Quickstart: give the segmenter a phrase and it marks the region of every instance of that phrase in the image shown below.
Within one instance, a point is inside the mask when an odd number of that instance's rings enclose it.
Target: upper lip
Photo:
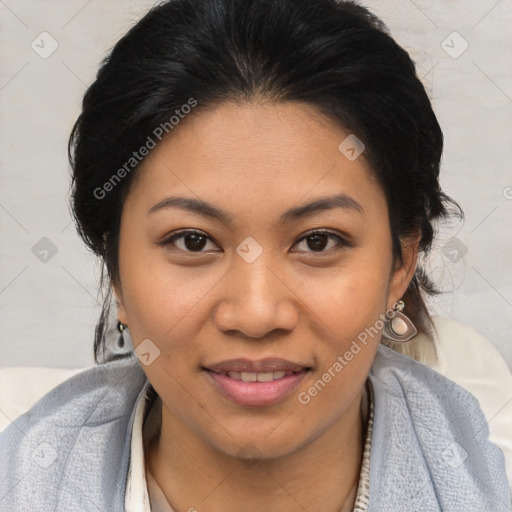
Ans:
[[[279,371],[296,372],[310,369],[307,365],[301,364],[278,358],[267,358],[253,361],[243,358],[237,358],[223,361],[206,366],[204,368],[216,373],[237,372],[242,372],[259,373]]]

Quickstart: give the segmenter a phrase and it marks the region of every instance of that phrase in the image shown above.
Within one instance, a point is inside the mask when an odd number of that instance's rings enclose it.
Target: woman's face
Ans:
[[[229,102],[189,115],[143,161],[125,203],[122,215],[119,253],[120,271],[120,319],[127,324],[148,378],[162,399],[165,416],[207,445],[231,456],[251,451],[263,458],[289,455],[345,421],[350,412],[359,411],[361,391],[381,337],[369,328],[382,328],[382,315],[403,295],[414,270],[414,251],[405,252],[405,266],[394,271],[391,238],[386,200],[363,155],[354,159],[348,140],[338,149],[349,134],[309,106],[301,103],[263,104]]]

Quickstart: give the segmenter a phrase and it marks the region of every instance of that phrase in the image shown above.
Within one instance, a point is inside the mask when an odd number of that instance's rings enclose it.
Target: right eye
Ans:
[[[216,246],[212,240],[203,232],[192,230],[184,230],[170,235],[157,244],[164,247],[172,246],[176,249],[183,252],[195,253],[208,252],[203,250],[209,241],[214,246],[209,250],[214,250]]]

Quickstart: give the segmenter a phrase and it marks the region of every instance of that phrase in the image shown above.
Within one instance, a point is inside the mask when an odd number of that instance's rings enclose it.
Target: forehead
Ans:
[[[280,103],[244,103],[226,102],[210,108],[199,108],[180,122],[178,126],[152,150],[139,167],[136,180],[129,195],[145,203],[148,208],[168,194],[178,192],[204,199],[209,198],[224,202],[243,202],[247,204],[260,201],[260,205],[269,208],[277,204],[298,202],[303,197],[331,194],[336,191],[353,196],[358,202],[375,204],[384,198],[363,152],[357,159],[345,151],[353,137],[349,132],[308,104],[296,102]]]

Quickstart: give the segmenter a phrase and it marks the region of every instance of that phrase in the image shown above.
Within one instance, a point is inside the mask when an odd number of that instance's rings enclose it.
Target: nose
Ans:
[[[262,255],[255,261],[249,264],[241,258],[237,259],[234,267],[228,274],[223,282],[222,296],[216,308],[214,321],[218,329],[227,334],[238,334],[251,338],[264,338],[274,331],[284,331],[291,332],[296,326],[299,318],[297,293],[291,284],[286,282],[286,277],[274,267],[271,261]]]

